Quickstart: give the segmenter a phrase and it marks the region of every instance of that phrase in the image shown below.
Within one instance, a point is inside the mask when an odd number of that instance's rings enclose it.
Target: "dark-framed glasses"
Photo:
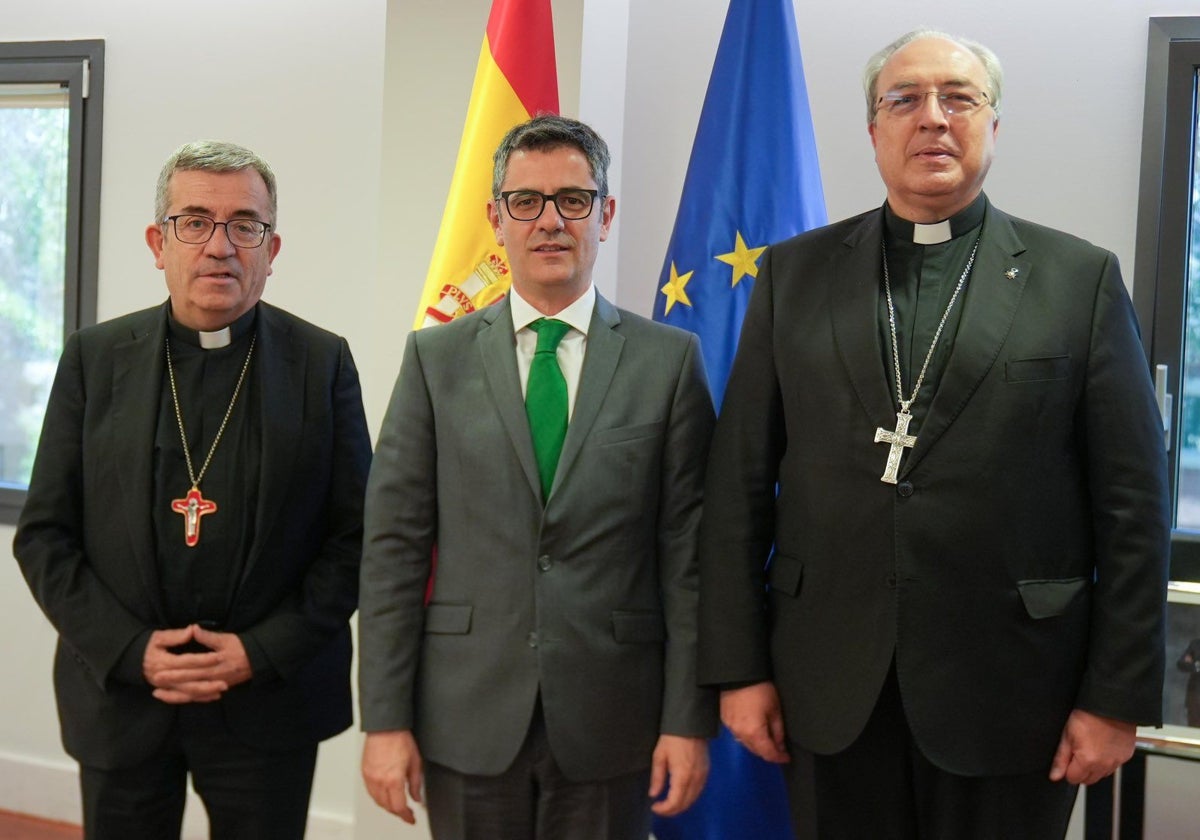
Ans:
[[[596,199],[599,195],[599,191],[594,189],[573,189],[562,189],[551,195],[529,190],[516,190],[501,192],[498,199],[503,201],[510,217],[517,221],[532,221],[538,219],[544,211],[547,202],[553,202],[559,215],[565,220],[581,220],[588,217],[592,211]]]
[[[923,105],[927,96],[935,96],[944,114],[948,116],[966,115],[989,103],[989,98],[986,92],[973,87],[964,87],[942,91],[938,90],[922,91],[901,89],[889,91],[877,100],[877,109],[895,116],[906,116],[917,112]]]
[[[219,222],[207,216],[194,214],[181,214],[165,217],[163,224],[172,223],[177,240],[186,244],[203,244],[211,240],[217,226],[223,226],[230,243],[239,248],[257,248],[264,242],[267,231],[271,228],[270,224],[252,218],[237,218]]]

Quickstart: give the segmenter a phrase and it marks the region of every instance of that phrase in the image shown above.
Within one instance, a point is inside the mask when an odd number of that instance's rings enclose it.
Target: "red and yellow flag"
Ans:
[[[493,0],[485,37],[483,41],[452,181],[414,327],[443,323],[492,303],[507,293],[510,284],[509,267],[504,249],[496,244],[484,209],[491,193],[492,154],[509,128],[541,112],[558,112],[558,92],[550,0]]]

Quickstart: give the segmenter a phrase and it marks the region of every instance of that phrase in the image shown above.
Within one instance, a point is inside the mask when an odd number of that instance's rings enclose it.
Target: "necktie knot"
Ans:
[[[560,320],[548,318],[540,318],[528,325],[538,335],[535,353],[556,353],[557,347],[566,334],[571,329],[570,325]]]

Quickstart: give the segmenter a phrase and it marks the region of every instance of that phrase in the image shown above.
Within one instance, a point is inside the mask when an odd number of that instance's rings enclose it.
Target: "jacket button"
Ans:
[[[897,584],[897,576],[893,574],[888,576],[886,582],[889,589],[895,589]]]
[[[527,643],[529,647],[534,648],[538,647],[538,634],[535,632],[530,632],[527,637]]]
[[[911,482],[906,480],[901,482],[897,486],[897,491],[900,496],[906,498],[912,496],[914,492],[914,488]]]
[[[545,572],[550,570],[552,563],[549,555],[541,555],[537,560],[537,565],[540,571]]]

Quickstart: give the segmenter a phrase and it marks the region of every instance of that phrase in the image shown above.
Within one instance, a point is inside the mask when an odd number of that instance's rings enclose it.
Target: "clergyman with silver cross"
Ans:
[[[983,190],[999,133],[1003,76],[996,54],[975,41],[924,28],[897,38],[868,60],[863,79],[868,133],[887,195],[881,207],[769,247],[761,259],[709,460],[701,531],[700,680],[720,690],[722,720],[759,757],[783,765],[796,836],[1064,837],[1079,786],[1105,778],[1133,754],[1136,726],[1160,721],[1168,509],[1161,427],[1134,312],[1114,254],[1070,235],[1009,215],[992,204]]]

